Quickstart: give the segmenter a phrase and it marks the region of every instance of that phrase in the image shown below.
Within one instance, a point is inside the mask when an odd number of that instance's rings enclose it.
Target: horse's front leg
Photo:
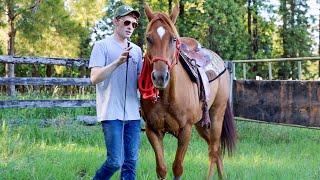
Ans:
[[[160,132],[155,132],[147,126],[146,127],[146,134],[150,143],[152,146],[154,150],[156,159],[156,166],[157,175],[159,179],[165,179],[167,173],[167,169],[166,165],[164,161],[163,145],[163,141],[164,133]]]
[[[191,135],[191,125],[187,125],[179,132],[178,139],[178,145],[175,158],[173,165],[173,166],[174,179],[178,179],[177,180],[181,178],[183,171],[183,161],[187,150]]]

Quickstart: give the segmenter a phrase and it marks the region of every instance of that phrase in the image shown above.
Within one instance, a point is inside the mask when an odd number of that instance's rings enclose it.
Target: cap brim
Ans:
[[[127,12],[123,14],[120,16],[117,17],[122,17],[127,15],[131,13],[136,14],[134,15],[138,18],[140,18],[140,13],[138,11],[134,10]]]

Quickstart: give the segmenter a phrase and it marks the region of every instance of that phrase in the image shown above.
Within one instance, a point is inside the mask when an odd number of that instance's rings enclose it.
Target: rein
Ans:
[[[141,99],[151,100],[155,102],[158,100],[159,96],[159,90],[155,88],[152,82],[151,76],[152,68],[152,64],[158,61],[162,61],[166,63],[169,67],[169,71],[173,70],[172,69],[178,62],[180,51],[180,42],[178,36],[176,39],[176,47],[175,55],[174,55],[172,63],[170,64],[168,58],[159,56],[152,56],[149,54],[144,55],[144,60],[142,69],[141,74],[138,81],[138,85],[141,96],[142,95]],[[154,23],[155,21],[160,20],[167,24],[171,27],[169,23],[167,21],[162,14],[158,14],[150,21],[150,25]]]

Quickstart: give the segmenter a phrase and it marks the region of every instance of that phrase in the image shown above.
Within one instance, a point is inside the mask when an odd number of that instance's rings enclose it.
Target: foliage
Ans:
[[[110,35],[113,34],[113,24],[112,19],[113,21],[114,10],[119,6],[123,4],[121,1],[117,0],[112,0],[108,1],[108,4],[105,9],[105,13],[106,13],[101,20],[98,21],[92,29],[91,36],[91,41],[93,42],[103,39],[106,35]]]
[[[282,22],[282,27],[280,27],[280,35],[281,33],[283,52],[282,57],[302,57],[309,56],[313,53],[311,52],[313,41],[308,30],[309,25],[310,27],[310,22],[308,21],[310,17],[307,16],[307,11],[310,10],[306,0],[293,1],[289,1],[281,0],[281,5],[279,11],[280,16],[281,14]],[[279,66],[278,73],[279,78],[283,79],[287,79],[291,78],[296,80],[298,76],[297,71],[297,66],[291,63],[284,63]],[[306,66],[302,67],[306,70]]]
[[[206,35],[207,42],[205,44],[211,49],[215,51],[223,57],[223,59],[230,59],[228,60],[237,59],[245,59],[248,53],[248,44],[247,42],[248,36],[245,29],[243,17],[245,17],[245,9],[234,2],[235,1],[229,0],[217,1],[206,1],[204,10],[207,12],[204,16],[206,18],[203,18],[207,24],[207,25],[204,29],[207,34]]]

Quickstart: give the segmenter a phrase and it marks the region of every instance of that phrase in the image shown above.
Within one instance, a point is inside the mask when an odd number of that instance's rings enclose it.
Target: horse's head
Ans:
[[[157,13],[152,12],[151,8],[145,3],[145,12],[147,17],[149,21],[146,32],[147,49],[145,57],[145,61],[147,59],[152,66],[151,78],[154,86],[159,89],[163,89],[167,86],[170,79],[170,71],[177,62],[179,54],[179,36],[176,29],[174,25],[176,21],[179,11],[178,5],[175,6],[170,16],[163,13],[155,12]]]

